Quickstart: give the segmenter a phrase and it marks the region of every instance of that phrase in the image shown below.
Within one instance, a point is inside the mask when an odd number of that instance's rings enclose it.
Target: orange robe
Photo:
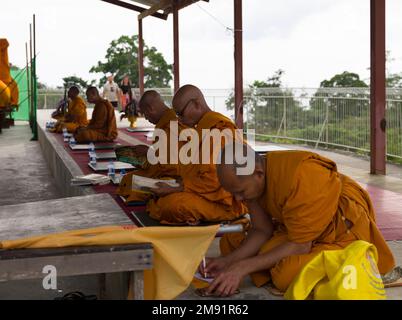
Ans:
[[[69,133],[74,133],[78,127],[84,127],[88,125],[87,114],[86,109],[86,105],[84,101],[81,97],[77,96],[77,97],[71,100],[68,106],[68,111],[65,116],[73,116],[75,120],[70,121],[60,120],[56,124],[56,132],[60,133],[64,127]]]
[[[104,99],[100,99],[95,105],[92,115],[92,117],[87,127],[74,134],[75,138],[78,143],[91,142],[111,142],[116,139],[118,134],[117,130],[116,119],[113,107],[110,102]]]
[[[241,216],[245,213],[245,206],[240,202],[235,200],[233,196],[221,187],[217,176],[215,163],[205,164],[189,164],[185,165],[179,162],[179,174],[183,181],[184,191],[171,194],[149,202],[147,209],[151,217],[160,221],[166,224],[195,224],[201,221],[215,222],[233,220]],[[200,143],[198,152],[202,153],[201,145],[202,141],[202,129],[216,129],[220,131],[228,128],[233,134],[236,127],[234,123],[226,117],[216,112],[207,112],[201,119],[196,128]],[[223,146],[221,141],[219,149]]]
[[[132,178],[133,174],[147,177],[152,178],[173,177],[178,176],[178,164],[158,164],[152,165],[147,162],[144,166],[144,168],[127,174],[124,176],[117,190],[117,194],[122,196],[127,197],[127,201],[143,200],[144,196],[132,190]],[[177,121],[176,115],[173,109],[168,109],[163,115],[159,122],[155,125],[155,129],[163,130],[166,134],[168,141],[168,146],[167,150],[168,156],[170,153],[169,142],[171,133],[170,129],[170,125],[171,121]],[[182,125],[178,124],[178,133],[182,129]]]
[[[266,253],[286,241],[301,243],[312,241],[311,253],[286,257],[269,270],[252,274],[252,278],[257,287],[265,284],[271,278],[274,285],[281,291],[285,291],[298,273],[311,259],[323,250],[332,250],[343,249],[355,240],[363,240],[374,244],[378,250],[379,260],[378,264],[379,270],[383,275],[394,268],[394,259],[390,250],[375,223],[375,215],[371,201],[367,192],[360,187],[355,181],[337,172],[336,164],[330,160],[311,152],[297,151],[278,151],[267,153],[266,182],[265,192],[260,202],[265,211],[273,218],[275,229],[274,236],[262,246],[259,253]],[[226,255],[238,247],[244,238],[241,234],[224,236],[221,241],[221,254]]]

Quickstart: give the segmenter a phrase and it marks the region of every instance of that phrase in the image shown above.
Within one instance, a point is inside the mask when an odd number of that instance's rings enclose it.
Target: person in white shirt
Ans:
[[[103,88],[103,98],[108,100],[113,106],[116,110],[118,107],[119,103],[118,103],[120,96],[120,89],[117,83],[114,82],[114,76],[110,74],[109,74],[107,78],[107,81]]]

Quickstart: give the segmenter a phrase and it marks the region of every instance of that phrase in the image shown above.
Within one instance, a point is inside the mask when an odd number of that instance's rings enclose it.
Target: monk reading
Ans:
[[[176,114],[173,109],[169,108],[164,102],[159,93],[154,90],[149,90],[144,93],[141,98],[138,105],[141,112],[149,122],[155,124],[155,129],[163,130],[166,134],[168,147],[167,151],[168,156],[170,153],[169,143],[171,134],[177,135],[183,127],[178,124]],[[127,200],[135,200],[139,196],[138,193],[132,190],[132,178],[133,174],[151,178],[174,177],[178,176],[178,164],[169,164],[169,158],[166,164],[157,163],[152,165],[147,162],[142,170],[138,170],[125,175],[122,180],[116,193],[129,199]],[[133,147],[135,154],[140,157],[146,157],[148,152],[149,146],[145,145],[138,145]],[[171,132],[171,123],[175,123],[179,126],[177,133]]]
[[[224,188],[233,194],[235,198],[246,202],[251,218],[251,228],[246,236],[241,234],[225,236],[221,242],[221,251],[224,257],[208,259],[206,268],[200,267],[201,271],[215,278],[206,293],[227,296],[234,293],[245,276],[250,274],[255,285],[261,286],[271,280],[278,290],[285,291],[295,277],[312,258],[323,250],[335,250],[344,248],[356,240],[363,240],[374,244],[378,251],[378,267],[381,274],[389,272],[394,266],[394,257],[376,225],[372,203],[367,192],[351,179],[338,172],[334,162],[315,153],[303,151],[275,151],[267,153],[265,158],[259,155],[248,146],[241,146],[243,154],[248,154],[247,162],[254,158],[255,166],[251,174],[245,175],[238,175],[239,165],[235,162],[225,162],[226,154],[234,154],[234,146],[226,146],[222,156],[222,164],[217,166],[219,180]]]
[[[55,132],[61,133],[64,127],[68,132],[73,133],[80,127],[88,125],[87,114],[86,109],[86,105],[83,99],[79,95],[79,90],[77,86],[71,86],[68,91],[68,97],[70,100],[68,104],[68,111],[63,118],[58,120],[55,126]]]
[[[106,100],[100,97],[98,90],[94,87],[89,87],[86,92],[88,102],[95,104],[91,119],[88,126],[78,128],[74,135],[75,138],[78,143],[91,142],[111,142],[115,140],[118,134],[117,131],[116,119],[113,106]]]
[[[151,217],[167,224],[181,223],[186,224],[197,224],[202,221],[212,222],[233,220],[242,216],[245,212],[245,208],[241,202],[236,200],[232,195],[221,187],[216,172],[216,168],[213,162],[213,154],[216,148],[211,148],[208,152],[209,160],[186,164],[179,160],[178,168],[181,179],[179,187],[173,187],[160,183],[158,189],[152,189],[158,199],[150,201],[147,208]],[[226,129],[232,133],[232,137],[236,136],[235,130],[236,126],[230,119],[210,109],[202,93],[197,87],[190,85],[185,85],[178,90],[173,99],[172,104],[180,123],[192,129],[200,142],[196,146],[198,155],[202,155],[202,146],[204,142],[203,129],[209,131],[213,129],[219,133]],[[219,149],[223,147],[221,139],[217,144]]]

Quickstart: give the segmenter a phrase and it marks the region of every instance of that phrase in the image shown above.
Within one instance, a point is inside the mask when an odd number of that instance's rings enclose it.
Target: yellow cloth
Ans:
[[[338,250],[324,251],[319,254],[304,267],[289,287],[285,294],[285,299],[293,299],[302,300],[308,298],[311,292],[315,300],[371,300],[386,299],[386,295],[383,283],[377,267],[378,255],[375,246],[367,242],[359,240],[354,242],[342,250]]]
[[[356,240],[363,240],[375,245],[379,256],[378,265],[381,275],[391,271],[395,264],[393,255],[376,224],[374,210],[368,193],[364,190],[353,180],[337,172],[336,164],[330,160],[312,152],[298,151],[273,151],[266,154],[266,187],[260,202],[265,211],[273,218],[276,226],[274,235],[260,248],[260,253],[266,253],[288,240],[297,243],[312,242],[312,248],[310,253],[302,255],[295,255],[284,258],[269,270],[253,273],[252,278],[256,286],[262,286],[271,279],[275,286],[281,291],[285,291],[293,279],[307,263],[322,251],[343,249]],[[230,234],[224,236],[221,242],[221,248],[222,254],[226,255],[237,248],[243,242],[244,234]],[[347,219],[352,226],[346,226]]]
[[[116,139],[118,134],[117,129],[116,119],[114,109],[110,102],[104,99],[100,99],[95,105],[92,115],[92,117],[87,127],[79,131],[74,135],[76,140],[78,143],[89,142],[111,142]]]
[[[39,248],[54,248],[74,246],[117,245],[144,243],[153,243],[154,253],[153,269],[145,272],[145,286],[144,291],[146,299],[173,299],[185,290],[190,284],[201,261],[219,229],[219,225],[204,227],[157,227],[135,228],[131,226],[109,226],[87,229],[70,231],[61,233],[38,236],[23,239],[0,241],[0,249]]]
[[[2,38],[4,39],[0,39],[0,107],[7,107],[11,105],[13,101],[14,103],[16,98],[15,95],[15,83],[11,76],[10,71],[10,66],[8,56],[8,48],[9,44],[7,39]],[[17,89],[18,91],[18,86]],[[17,103],[18,105],[18,100]]]
[[[202,133],[203,129],[210,130],[217,130],[221,132],[226,129],[231,132],[233,138],[236,137],[235,133],[236,125],[228,118],[219,113],[210,111],[206,113],[200,120],[196,127],[196,129],[199,139],[199,146],[198,150],[200,158],[200,164],[183,164],[179,162],[178,171],[183,181],[184,191],[171,194],[160,198],[155,201],[151,200],[148,204],[147,209],[151,217],[166,224],[186,223],[193,224],[202,221],[229,221],[238,218],[246,212],[246,208],[241,202],[236,200],[230,193],[223,189],[219,182],[216,171],[216,166],[211,159],[216,155],[225,144],[225,139],[221,139],[221,144],[213,148],[212,137],[211,140],[209,154],[211,161],[207,164],[203,164],[201,159],[203,138]]]
[[[59,120],[56,124],[55,129],[56,132],[61,133],[65,127],[69,133],[74,133],[78,127],[82,126],[87,126],[88,124],[86,106],[85,101],[81,97],[77,96],[76,98],[72,99],[69,103],[68,107],[68,111],[65,117],[71,116],[75,119],[72,121],[65,121],[64,118]]]
[[[118,188],[116,192],[119,196],[127,197],[127,201],[139,201],[148,200],[148,198],[132,189],[132,175],[138,175],[151,178],[174,177],[178,175],[178,164],[160,164],[150,165],[147,160],[143,169],[134,171],[125,175],[120,183]],[[168,156],[170,153],[170,122],[175,120],[177,123],[177,118],[175,113],[173,109],[168,109],[163,115],[159,122],[155,125],[155,129],[159,129],[163,130],[166,134],[168,143],[167,150]],[[179,123],[178,131],[180,132],[183,128]],[[168,159],[169,162],[169,156]]]
[[[9,106],[10,104],[11,98],[11,94],[10,89],[4,82],[0,80],[0,108]]]

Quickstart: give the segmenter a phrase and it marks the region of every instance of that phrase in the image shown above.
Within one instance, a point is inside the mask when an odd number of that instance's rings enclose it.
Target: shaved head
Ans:
[[[220,162],[217,166],[217,173],[220,183],[224,189],[233,194],[236,199],[240,201],[257,199],[261,196],[265,188],[265,159],[257,153],[247,144],[236,143],[227,144],[221,151]]]
[[[194,127],[207,112],[211,110],[208,105],[203,94],[200,89],[193,85],[188,84],[181,87],[176,93],[173,98],[172,105],[174,109],[178,115],[179,121],[186,125],[190,127]]]
[[[157,124],[164,114],[169,108],[166,105],[160,94],[154,90],[147,90],[141,97],[138,105],[141,112],[147,120],[154,124]]]
[[[93,86],[89,86],[86,91],[86,94],[88,102],[93,103],[95,103],[101,99],[99,93],[98,89],[97,88]]]
[[[161,103],[164,104],[163,100],[159,93],[157,91],[153,90],[149,90],[145,92],[144,92],[139,101],[139,107],[141,108],[145,108],[157,103]]]
[[[76,98],[79,94],[79,88],[76,86],[74,85],[70,87],[68,91],[68,97],[72,99]]]

